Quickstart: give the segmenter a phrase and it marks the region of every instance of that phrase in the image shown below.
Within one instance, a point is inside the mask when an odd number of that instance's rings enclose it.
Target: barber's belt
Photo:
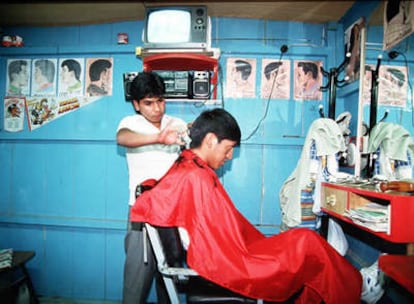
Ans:
[[[138,231],[142,231],[143,227],[144,227],[144,223],[140,222],[131,222],[131,230]]]

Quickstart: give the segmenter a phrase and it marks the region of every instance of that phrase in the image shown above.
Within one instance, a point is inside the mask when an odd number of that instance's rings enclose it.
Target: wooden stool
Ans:
[[[0,269],[0,299],[2,299],[2,303],[15,303],[18,292],[20,287],[26,284],[29,292],[30,302],[32,304],[38,304],[39,302],[37,297],[32,283],[31,278],[26,268],[26,263],[30,260],[35,256],[35,251],[13,251],[13,258],[11,267],[4,268]]]

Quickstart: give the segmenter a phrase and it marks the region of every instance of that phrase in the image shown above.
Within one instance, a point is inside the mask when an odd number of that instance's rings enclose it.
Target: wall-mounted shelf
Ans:
[[[166,101],[170,103],[189,103],[197,105],[220,105],[222,104],[222,100],[218,99],[201,99],[173,98],[166,98]]]
[[[218,65],[218,60],[208,55],[196,53],[186,52],[173,52],[167,53],[154,54],[142,56],[143,62],[143,67],[144,71],[159,70],[186,71],[212,71],[211,84],[213,88],[212,96],[213,100],[217,98]]]

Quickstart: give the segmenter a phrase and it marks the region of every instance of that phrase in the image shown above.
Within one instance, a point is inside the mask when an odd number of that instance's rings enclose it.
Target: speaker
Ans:
[[[194,71],[192,83],[192,97],[195,98],[208,98],[210,94],[210,72],[208,71]]]
[[[123,74],[124,90],[125,100],[128,101],[132,101],[133,99],[133,98],[130,93],[130,86],[133,80],[138,74],[140,72],[128,72]]]

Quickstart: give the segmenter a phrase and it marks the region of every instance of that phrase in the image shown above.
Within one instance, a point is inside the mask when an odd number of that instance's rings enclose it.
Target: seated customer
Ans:
[[[234,147],[240,143],[241,133],[237,122],[229,113],[222,109],[215,109],[202,113],[193,123],[190,131],[191,143],[190,149],[184,150],[170,169],[153,189],[142,194],[131,209],[130,220],[134,222],[148,222],[153,225],[183,227],[188,233],[190,242],[187,253],[187,263],[203,277],[233,291],[249,297],[273,302],[286,300],[298,293],[295,303],[360,303],[362,280],[360,273],[318,234],[306,228],[298,228],[269,237],[265,236],[252,225],[236,208],[220,182],[215,170],[232,158]]]

